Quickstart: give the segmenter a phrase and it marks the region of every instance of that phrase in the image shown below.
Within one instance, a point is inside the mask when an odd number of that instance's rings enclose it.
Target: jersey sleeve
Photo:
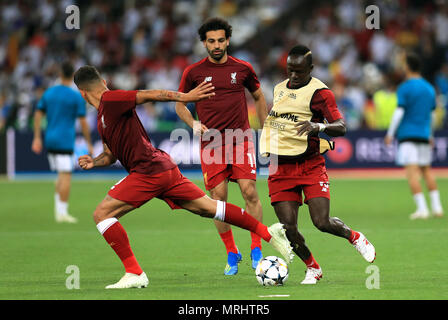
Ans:
[[[42,110],[40,111],[46,112],[47,108],[46,103],[46,93],[45,91],[41,98],[38,102],[36,107],[37,109],[38,110]]]
[[[248,74],[244,82],[244,85],[250,92],[254,92],[260,88],[260,83],[258,78],[251,64],[249,63],[247,63],[248,70]]]
[[[82,96],[77,91],[76,93],[76,107],[77,117],[85,117],[86,115],[86,104]]]
[[[184,71],[180,82],[178,91],[181,92],[186,93],[193,89],[194,87],[194,85],[191,79],[190,68],[186,68]]]
[[[397,90],[397,105],[405,109],[406,109],[407,104],[408,105],[406,97],[406,87],[402,85],[400,85]]]
[[[317,111],[321,113],[326,120],[330,123],[343,118],[337,106],[335,97],[333,92],[329,89],[322,89],[315,92],[312,99],[311,106],[312,104],[312,109]]]
[[[136,90],[126,91],[128,90],[111,90],[113,91],[108,91],[104,93],[102,99],[102,103],[104,104],[104,108],[107,108],[110,113],[118,114],[122,114],[126,112],[135,108],[136,106],[136,95],[138,91]]]
[[[437,105],[436,97],[436,93],[434,88],[431,88],[432,94],[432,100],[431,111],[434,111],[436,109]]]

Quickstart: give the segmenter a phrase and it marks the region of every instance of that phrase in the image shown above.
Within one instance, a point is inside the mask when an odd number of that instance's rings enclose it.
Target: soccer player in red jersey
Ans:
[[[267,153],[271,155],[268,183],[271,203],[279,220],[286,227],[286,234],[292,245],[294,251],[307,266],[307,272],[302,284],[315,284],[322,276],[322,270],[314,258],[297,226],[298,208],[303,204],[302,193],[305,197],[304,201],[308,206],[312,222],[319,230],[348,240],[368,262],[373,262],[375,258],[375,249],[362,233],[354,231],[346,225],[338,218],[329,216],[330,204],[330,194],[328,177],[325,165],[325,160],[321,153],[326,150],[321,148],[328,142],[318,137],[319,133],[324,132],[330,136],[340,136],[345,134],[346,128],[343,118],[338,110],[333,92],[319,80],[310,75],[313,68],[311,51],[307,47],[299,45],[290,50],[287,60],[287,72],[288,78],[275,86],[274,93],[274,104],[264,124],[263,130],[260,141],[260,150],[262,154]],[[273,151],[271,145],[276,146],[277,151]],[[276,158],[277,164],[271,161]]]
[[[246,209],[262,222],[262,208],[256,188],[256,159],[251,129],[249,125],[245,89],[249,90],[254,100],[260,124],[264,123],[267,113],[267,106],[256,74],[251,65],[247,62],[240,60],[228,55],[227,50],[232,32],[232,27],[225,20],[218,18],[210,18],[197,30],[201,40],[208,53],[207,57],[191,65],[185,69],[179,87],[179,92],[187,92],[204,81],[213,83],[216,95],[209,99],[196,102],[196,110],[200,121],[195,121],[185,103],[181,102],[176,103],[176,112],[183,121],[192,128],[196,134],[201,134],[201,163],[205,186],[213,199],[227,201],[229,181],[237,182],[245,201]],[[231,228],[227,223],[215,221],[218,232],[225,246],[228,255],[227,264],[224,271],[225,275],[235,275],[238,271],[238,265],[242,257],[235,243]],[[252,232],[251,254],[252,266],[254,270],[262,257],[260,238]]]
[[[255,233],[282,253],[285,258],[290,262],[292,249],[286,237],[282,226],[279,222],[268,228],[242,209],[232,204],[211,199],[202,190],[181,174],[177,166],[165,152],[153,146],[135,111],[136,105],[152,101],[174,101],[191,102],[212,97],[214,87],[209,83],[202,83],[187,93],[183,93],[164,90],[137,90],[133,91],[109,90],[98,71],[93,66],[83,66],[75,73],[74,80],[85,100],[98,110],[97,121],[98,130],[103,142],[104,150],[101,154],[94,158],[88,155],[81,156],[78,160],[80,167],[86,170],[98,167],[111,165],[118,159],[129,174],[112,187],[105,198],[97,207],[93,215],[98,230],[116,253],[124,265],[126,274],[116,283],[105,288],[117,288],[146,287],[148,283],[147,277],[138,263],[131,249],[127,234],[117,219],[155,197],[165,200],[172,209],[183,208],[201,216],[215,219],[235,225]]]

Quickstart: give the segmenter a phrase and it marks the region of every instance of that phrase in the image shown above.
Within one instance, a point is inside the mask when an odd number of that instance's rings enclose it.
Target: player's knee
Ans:
[[[95,210],[92,216],[93,220],[94,220],[95,224],[97,224],[103,220],[105,220],[101,217],[103,216],[96,210]]]
[[[323,219],[317,218],[319,219],[313,219],[312,221],[315,227],[319,230],[323,232],[328,232],[330,225],[330,221],[327,219]]]
[[[100,203],[93,213],[93,219],[96,224],[97,224],[102,221],[108,218],[107,213],[104,209]]]
[[[253,186],[248,186],[242,190],[242,195],[245,200],[246,204],[252,205],[256,205],[259,201],[258,193],[257,192],[255,187]]]

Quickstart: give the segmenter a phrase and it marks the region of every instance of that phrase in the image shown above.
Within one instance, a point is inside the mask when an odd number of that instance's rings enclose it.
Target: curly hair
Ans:
[[[214,18],[210,18],[206,20],[202,26],[198,29],[198,33],[201,41],[205,41],[206,39],[206,33],[209,31],[224,30],[225,32],[226,39],[230,38],[232,34],[232,26],[225,20],[221,18],[215,17]]]

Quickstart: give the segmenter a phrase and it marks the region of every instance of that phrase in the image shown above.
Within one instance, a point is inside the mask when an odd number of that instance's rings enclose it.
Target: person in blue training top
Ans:
[[[420,71],[421,62],[419,56],[413,53],[407,53],[405,60],[405,70],[406,80],[398,87],[397,92],[398,105],[392,117],[391,123],[384,140],[386,145],[391,145],[394,135],[399,142],[396,161],[398,165],[405,167],[408,182],[414,199],[418,209],[409,217],[412,219],[425,219],[430,216],[427,204],[420,183],[420,179],[422,174],[428,189],[430,198],[432,214],[439,217],[443,216],[443,209],[441,205],[440,197],[435,177],[431,169],[433,139],[432,134],[432,127],[434,111],[436,107],[436,99],[435,90],[429,82],[422,78]]]
[[[82,132],[87,144],[89,153],[92,154],[93,150],[90,134],[90,130],[86,118],[86,104],[79,91],[72,88],[74,69],[70,63],[66,62],[61,65],[61,83],[47,89],[38,103],[34,116],[34,135],[31,150],[37,154],[41,153],[44,145],[47,151],[50,169],[57,172],[58,174],[55,186],[54,205],[55,218],[57,222],[63,222],[76,223],[77,219],[68,213],[68,203],[70,191],[71,179],[71,174],[74,167],[74,159],[73,155],[75,143],[76,131],[76,119],[79,119]],[[41,120],[46,115],[47,123],[44,144],[42,143],[41,132]]]

